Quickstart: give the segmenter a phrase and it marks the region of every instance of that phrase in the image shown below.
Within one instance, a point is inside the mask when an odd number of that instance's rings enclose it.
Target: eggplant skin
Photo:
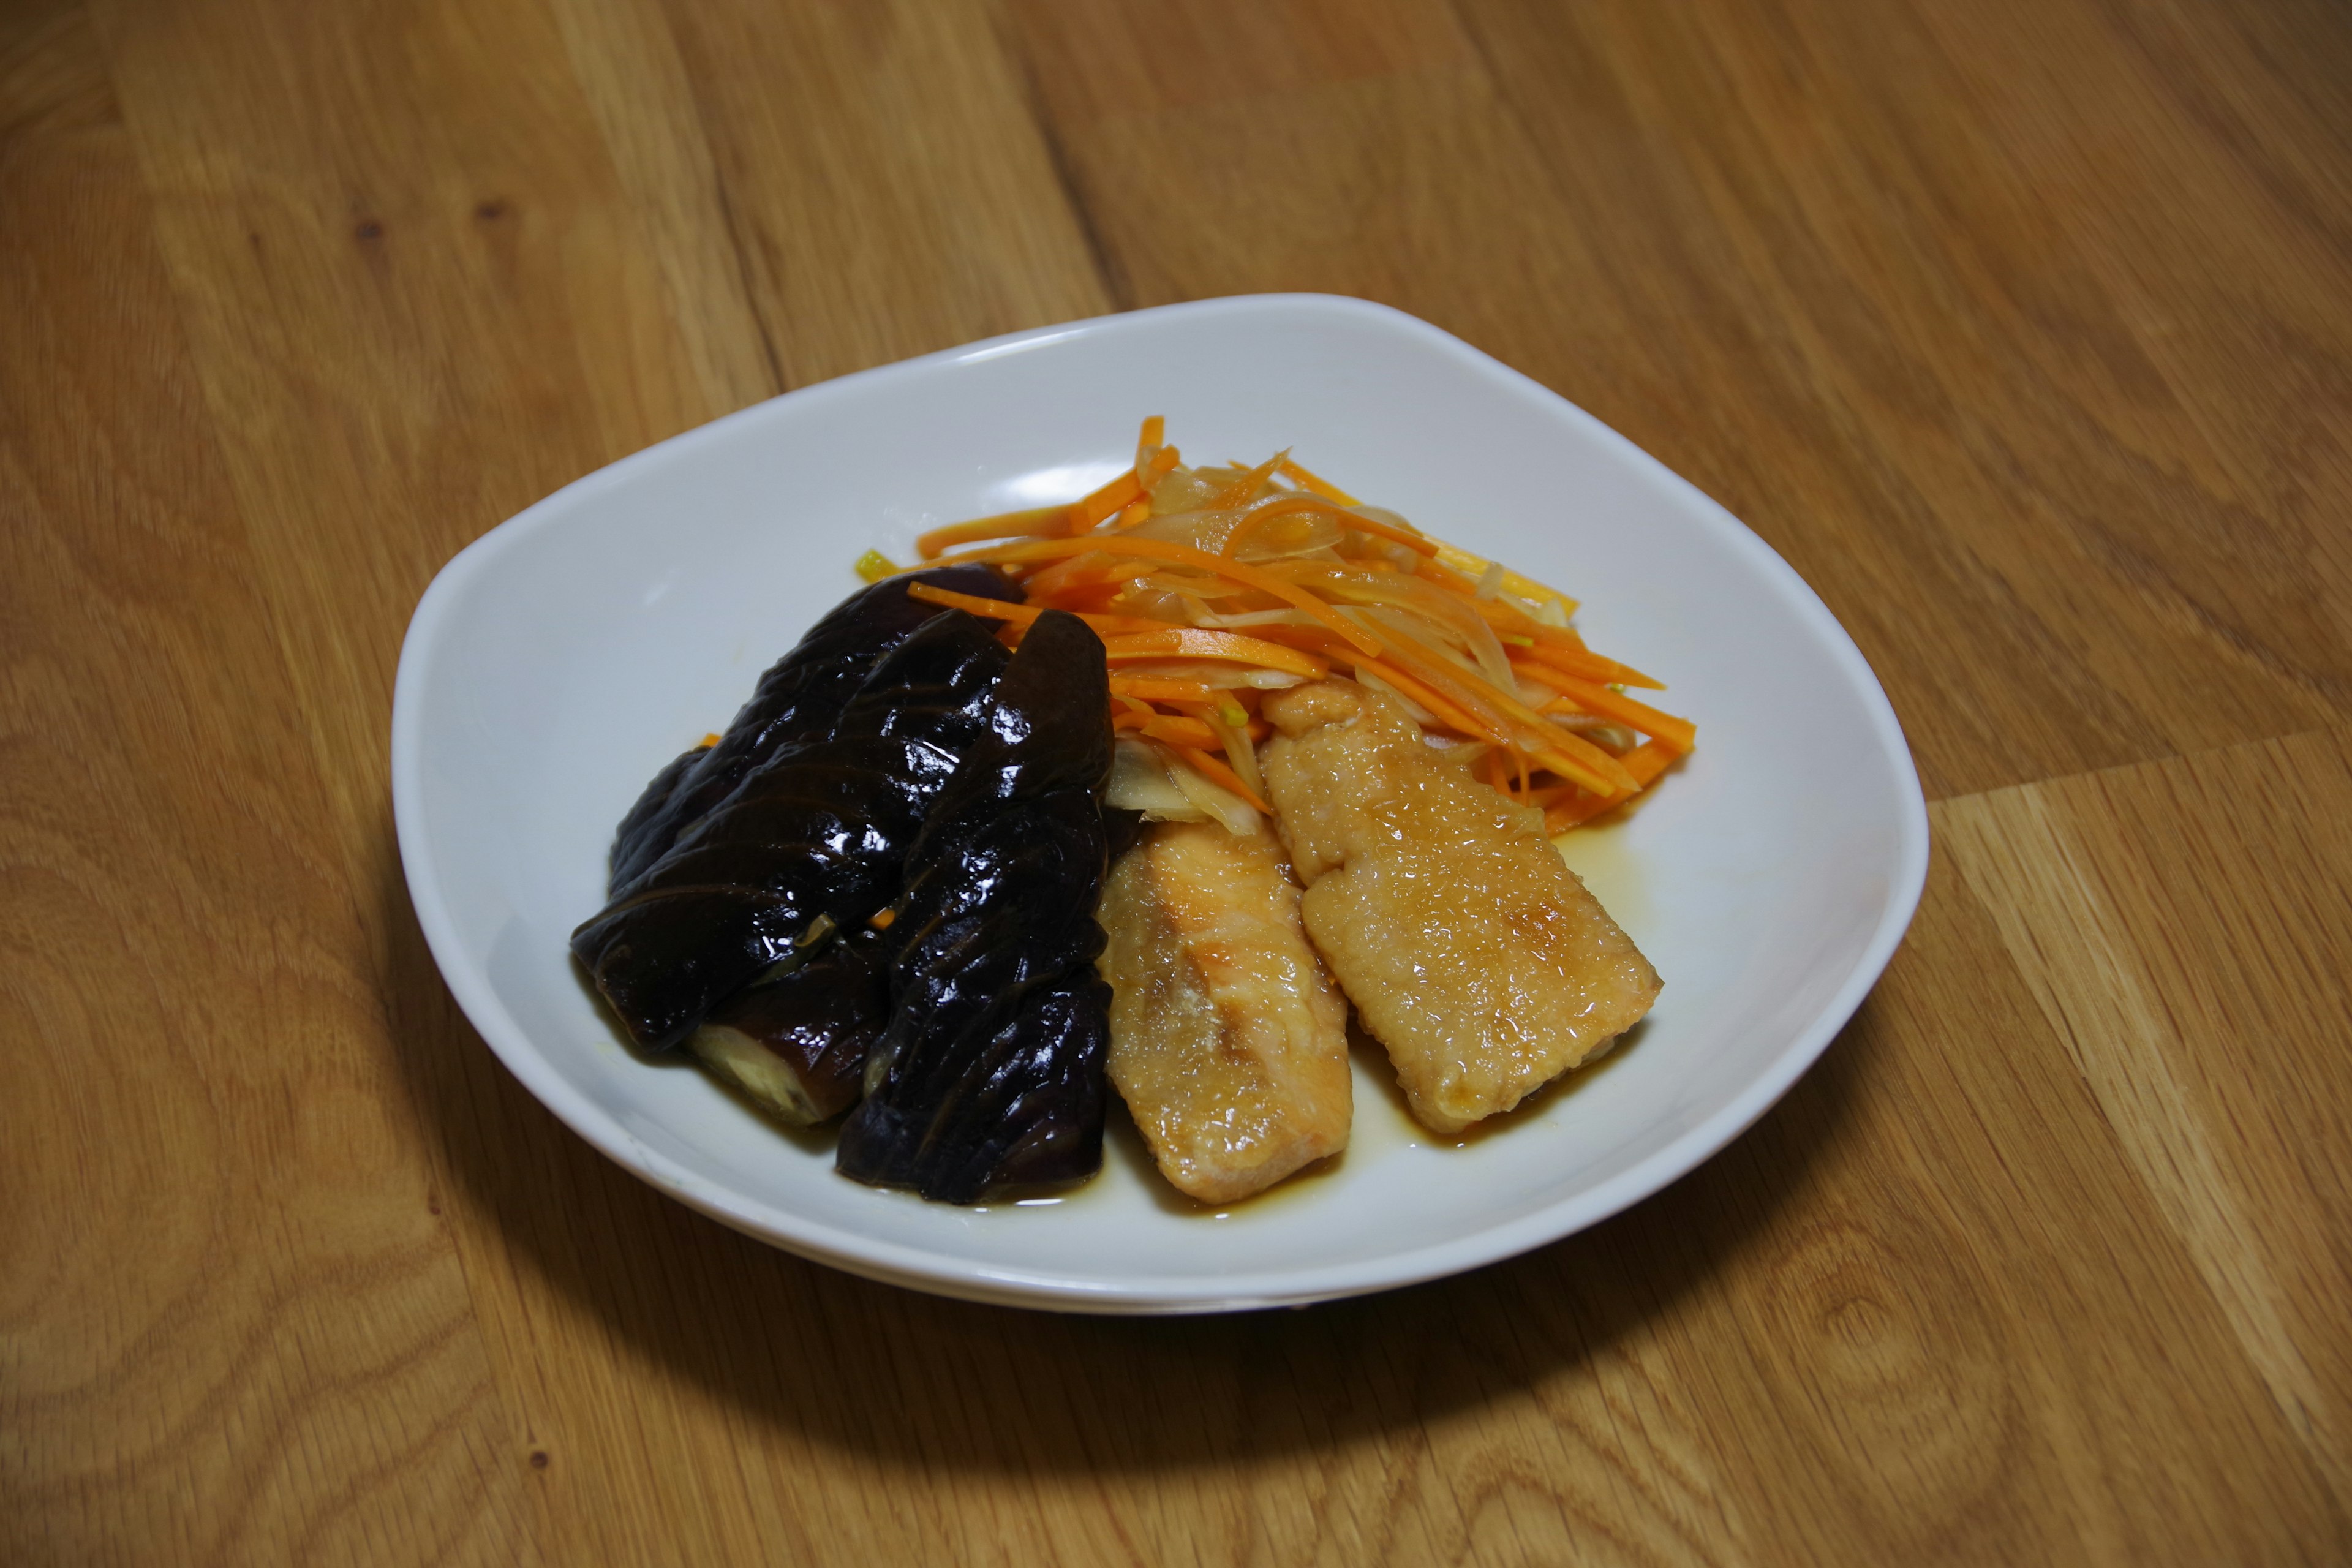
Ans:
[[[699,744],[678,755],[655,775],[616,828],[612,857],[613,867],[619,868],[630,846],[648,842],[655,826],[671,812],[672,803],[688,776],[714,748]],[[618,877],[611,884],[611,890],[618,890]]]
[[[888,1016],[887,959],[880,933],[866,927],[828,947],[822,956],[776,980],[749,985],[719,1005],[689,1038],[689,1046],[707,1066],[733,1082],[778,1118],[794,1125],[814,1125],[845,1111],[860,1097],[867,1054],[883,1034]]]
[[[1003,1186],[1079,1180],[1099,1169],[1106,1097],[1108,990],[1093,971],[1106,937],[1094,917],[1107,866],[1107,834],[1100,799],[1111,759],[1107,670],[1102,641],[1076,617],[1049,610],[1030,627],[998,688],[987,725],[937,801],[906,859],[907,889],[888,933],[900,942],[892,969],[890,1025],[867,1061],[865,1099],[842,1129],[835,1169],[866,1184],[912,1188],[928,1199],[968,1205]]]
[[[798,955],[821,915],[844,931],[861,926],[898,891],[901,862],[929,809],[993,710],[990,693],[1008,658],[986,624],[959,609],[931,619],[887,654],[843,710],[832,737],[789,746],[751,772],[724,803],[699,820],[623,894],[573,932],[572,950],[641,1049],[663,1052],[681,1043],[719,1005],[780,962]]]
[[[1073,972],[1048,984],[1032,988],[987,1037],[963,1042],[958,1054],[971,1058],[965,1071],[937,1101],[916,1100],[897,1084],[867,1096],[843,1128],[836,1155],[836,1170],[868,1185],[911,1187],[926,1199],[969,1205],[1003,1188],[1065,1184],[1088,1178],[1100,1171],[1107,1106],[1109,987],[1090,973]]]
[[[616,898],[648,872],[693,826],[730,795],[751,772],[787,747],[832,734],[845,706],[885,654],[940,612],[940,607],[908,596],[907,585],[919,582],[974,596],[1017,601],[1020,592],[991,567],[968,564],[889,578],[852,595],[815,624],[786,655],[762,675],[751,697],[716,745],[687,752],[659,773],[619,826],[611,850],[608,891]]]

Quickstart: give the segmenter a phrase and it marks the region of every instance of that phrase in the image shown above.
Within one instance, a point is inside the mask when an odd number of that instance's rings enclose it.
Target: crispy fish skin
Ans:
[[[1097,914],[1109,940],[1098,966],[1112,990],[1109,1073],[1166,1180],[1199,1202],[1222,1205],[1248,1196],[1346,1146],[1353,1107],[1344,1003],[1308,942],[1299,912],[1299,894],[1270,832],[1242,839],[1213,822],[1158,824],[1115,866]]]
[[[1276,731],[1261,764],[1293,866],[1306,888],[1301,909],[1307,929],[1371,1035],[1386,1047],[1414,1116],[1434,1131],[1450,1134],[1517,1104],[1528,1094],[1589,1057],[1646,1014],[1661,988],[1656,972],[1563,861],[1528,812],[1432,757],[1419,728],[1396,700],[1347,680],[1297,688],[1267,701],[1263,710]]]

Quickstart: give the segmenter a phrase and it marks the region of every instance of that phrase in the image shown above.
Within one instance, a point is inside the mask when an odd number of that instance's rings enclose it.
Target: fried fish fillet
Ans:
[[[1214,822],[1158,824],[1113,868],[1097,914],[1109,940],[1098,966],[1113,991],[1108,1071],[1162,1173],[1178,1189],[1204,1203],[1225,1203],[1246,1196],[1346,1146],[1352,1110],[1345,1006],[1301,929],[1298,891],[1269,832],[1240,838]]]
[[[1304,885],[1303,922],[1370,1033],[1386,1047],[1414,1116],[1433,1131],[1448,1134],[1510,1107],[1622,1033],[1648,1011],[1661,988],[1658,974],[1541,834],[1539,818],[1433,758],[1418,725],[1395,700],[1347,680],[1296,688],[1267,701],[1263,711],[1276,730],[1261,763],[1292,864]]]

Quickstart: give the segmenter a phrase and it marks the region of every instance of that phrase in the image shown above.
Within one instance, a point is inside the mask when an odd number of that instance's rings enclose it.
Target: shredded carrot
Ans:
[[[1366,653],[1378,657],[1382,651],[1381,643],[1315,595],[1248,564],[1226,560],[1193,548],[1159,540],[1098,535],[1086,538],[1036,541],[969,552],[947,558],[945,563],[959,564],[972,562],[1013,563],[1058,559],[1096,551],[1113,555],[1128,554],[1187,565],[1229,578],[1285,601],[1325,624]]]
[[[1359,674],[1369,672],[1384,680],[1423,707],[1444,723],[1470,738],[1499,742],[1501,739],[1498,728],[1475,717],[1431,687],[1384,661],[1359,658],[1354,663]]]
[[[1501,795],[1543,811],[1553,832],[1591,819],[1640,795],[1695,743],[1696,726],[1625,695],[1623,687],[1662,689],[1651,676],[1592,652],[1567,619],[1576,603],[1545,585],[1402,524],[1363,515],[1356,499],[1279,452],[1264,463],[1190,469],[1184,489],[1203,512],[1246,508],[1216,552],[1132,531],[1157,513],[1151,492],[1181,465],[1160,415],[1141,421],[1134,465],[1077,502],[935,529],[919,542],[927,560],[949,544],[977,544],[941,558],[944,564],[992,563],[1022,585],[1023,605],[912,584],[910,595],[1004,622],[999,637],[1013,645],[1047,607],[1076,613],[1105,639],[1116,731],[1143,736],[1222,786],[1265,810],[1254,745],[1271,730],[1256,710],[1265,690],[1200,659],[1311,681],[1339,668],[1402,697],[1434,737],[1449,731],[1489,748],[1475,768]],[[1255,562],[1235,559],[1259,528],[1279,517],[1327,515],[1339,525],[1336,549],[1316,549],[1324,530],[1258,546]],[[1631,728],[1645,739],[1621,757],[1558,720],[1569,712]]]
[[[1633,668],[1579,648],[1539,642],[1523,651],[1523,659],[1589,681],[1628,685],[1651,689],[1664,689],[1664,684]],[[1546,679],[1541,670],[1527,671],[1539,681]]]
[[[1576,795],[1548,808],[1545,816],[1544,829],[1547,834],[1555,836],[1594,817],[1633,797],[1598,795],[1579,791]]]
[[[1584,711],[1614,720],[1667,744],[1679,754],[1693,750],[1696,728],[1689,721],[1668,715],[1605,687],[1553,671],[1543,671],[1535,678],[1560,691],[1565,699]]]
[[[1272,808],[1224,763],[1213,756],[1206,750],[1175,743],[1174,748],[1184,761],[1214,783],[1240,796],[1260,811],[1272,816]]]
[[[1240,477],[1219,491],[1207,504],[1210,510],[1222,510],[1244,504],[1254,499],[1287,455],[1286,451],[1255,467],[1244,469]]]
[[[1202,721],[1183,716],[1157,714],[1140,727],[1142,734],[1175,745],[1204,750],[1220,744],[1214,731]]]
[[[1115,696],[1126,696],[1151,701],[1207,703],[1213,700],[1215,694],[1208,686],[1198,682],[1139,678],[1131,679],[1113,676],[1110,682],[1110,689]]]
[[[1052,606],[1016,604],[945,590],[929,584],[916,583],[908,587],[908,597],[967,611],[983,617],[1009,621],[1025,626]],[[1100,635],[1156,634],[1165,628],[1166,623],[1143,617],[1071,611]]]
[[[917,539],[917,552],[926,561],[933,559],[949,546],[985,540],[1036,534],[1045,535],[1058,531],[1068,512],[1067,507],[1056,506],[1001,513],[929,531]]]
[[[1220,553],[1230,559],[1235,552],[1239,542],[1261,524],[1276,517],[1300,512],[1324,513],[1335,517],[1342,526],[1399,543],[1423,555],[1434,556],[1440,546],[1421,535],[1362,515],[1319,496],[1295,494],[1265,503],[1253,510],[1228,535]]]
[[[1501,747],[1496,747],[1488,751],[1483,760],[1486,782],[1499,793],[1509,796],[1511,790]]]
[[[1081,535],[1145,496],[1144,483],[1131,467],[1066,510],[1064,531],[1072,536]],[[1145,471],[1155,478],[1171,470],[1180,459],[1176,448],[1162,447],[1152,458]]]
[[[1117,636],[1107,640],[1107,652],[1113,662],[1129,658],[1182,657],[1246,663],[1319,680],[1329,674],[1326,661],[1288,647],[1238,633],[1162,625],[1151,631]]]
[[[1629,771],[1645,789],[1678,760],[1678,754],[1673,748],[1653,739],[1627,754],[1622,761]]]
[[[707,732],[700,743],[702,748],[706,749],[716,746],[723,737],[719,732]]]
[[[1317,476],[1284,455],[1278,462],[1279,472],[1313,492],[1342,506],[1352,507],[1361,504],[1358,500]]]
[[[887,931],[896,921],[898,912],[894,908],[884,908],[870,918],[868,923],[871,928],[877,931]]]
[[[1353,512],[1343,513],[1343,523],[1348,528],[1371,534],[1402,545],[1423,556],[1434,557],[1441,547],[1423,535]]]
[[[1626,753],[1621,762],[1642,787],[1633,795],[1596,795],[1586,794],[1572,795],[1547,809],[1545,831],[1554,836],[1627,803],[1647,788],[1682,754],[1654,739]]]
[[[1507,591],[1539,605],[1547,601],[1558,601],[1567,613],[1573,613],[1579,602],[1505,567],[1501,574],[1500,586]],[[1447,567],[1469,579],[1475,587],[1479,577],[1494,563],[1449,545],[1440,544],[1439,559]]]
[[[1528,732],[1526,749],[1533,759],[1570,779],[1603,793],[1631,792],[1635,786],[1613,756],[1543,718],[1517,696],[1469,675],[1412,637],[1395,637],[1394,657],[1413,674],[1475,714],[1484,708],[1493,710],[1506,732],[1514,726]]]

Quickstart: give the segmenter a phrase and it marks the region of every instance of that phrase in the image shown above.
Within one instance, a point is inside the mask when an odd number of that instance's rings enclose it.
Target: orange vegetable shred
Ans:
[[[1507,798],[1543,812],[1546,832],[1559,834],[1637,799],[1696,746],[1696,726],[1627,694],[1625,689],[1664,689],[1653,677],[1589,649],[1569,621],[1576,602],[1545,585],[1366,509],[1360,500],[1280,452],[1260,464],[1188,470],[1157,415],[1140,422],[1134,464],[1085,497],[1063,505],[1004,513],[929,531],[917,542],[923,562],[991,563],[1019,584],[1024,603],[1010,603],[911,584],[910,596],[999,621],[1010,645],[1048,607],[1078,615],[1102,637],[1111,669],[1112,727],[1265,812],[1254,747],[1272,731],[1256,709],[1266,689],[1349,674],[1403,698],[1436,738],[1484,745],[1475,771]],[[1299,513],[1338,523],[1267,536],[1264,523]]]

